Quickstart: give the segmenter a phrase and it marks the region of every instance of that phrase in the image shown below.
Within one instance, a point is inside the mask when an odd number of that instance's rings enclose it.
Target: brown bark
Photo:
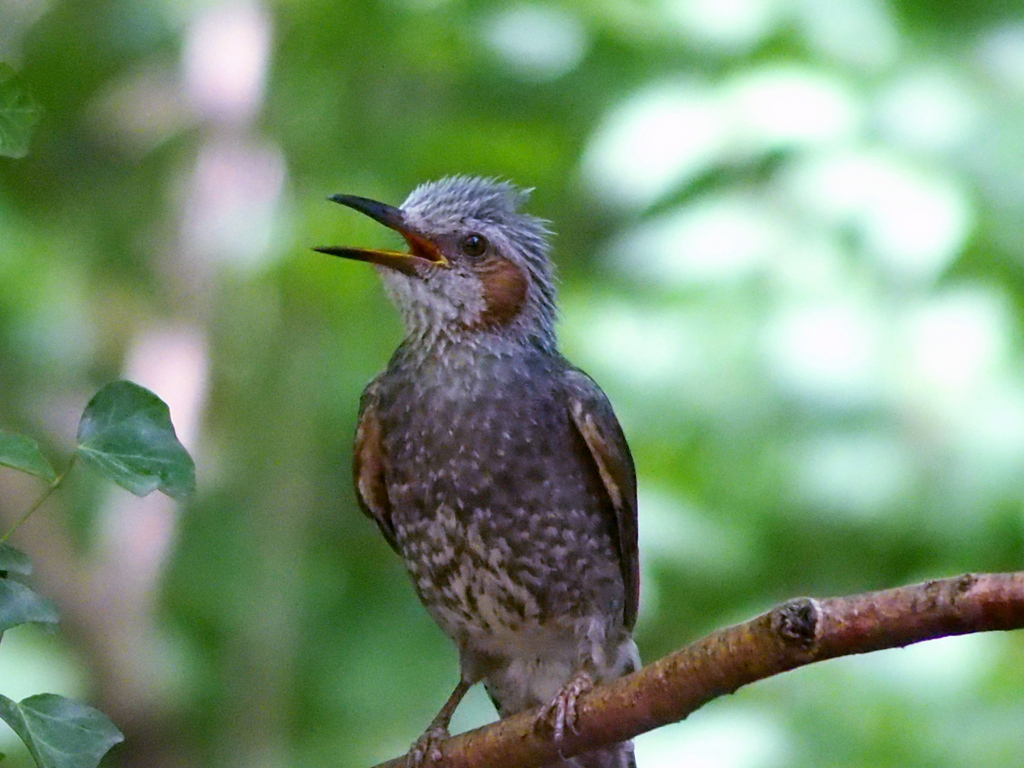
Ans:
[[[877,592],[827,599],[795,598],[748,622],[718,631],[647,666],[637,672],[580,696],[578,734],[570,734],[559,747],[534,727],[535,712],[526,712],[450,739],[442,744],[442,768],[530,768],[631,737],[683,719],[711,700],[743,686],[801,666],[831,658],[903,646],[944,636],[1024,628],[1024,572],[968,575]],[[375,768],[405,768],[404,756],[381,764]]]

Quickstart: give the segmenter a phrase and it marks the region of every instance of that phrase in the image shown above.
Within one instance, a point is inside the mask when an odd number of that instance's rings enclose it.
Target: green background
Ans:
[[[639,468],[643,597],[636,637],[646,660],[792,596],[854,593],[970,571],[1020,570],[1024,557],[1024,357],[1024,12],[1016,1],[762,0],[562,3],[437,0],[281,0],[275,2],[5,1],[0,6],[0,57],[21,72],[44,111],[26,159],[0,159],[0,426],[34,436],[53,459],[71,450],[78,414],[103,382],[127,376],[161,395],[198,467],[199,495],[185,509],[155,495],[141,501],[79,472],[12,541],[35,559],[35,587],[59,604],[65,620],[57,636],[21,627],[0,647],[0,691],[15,699],[45,690],[86,697],[112,717],[129,739],[107,759],[110,766],[367,766],[405,750],[440,706],[456,678],[456,654],[416,602],[399,563],[355,505],[348,471],[358,394],[399,342],[401,329],[370,268],[311,253],[310,245],[394,246],[395,235],[324,200],[338,191],[399,203],[418,182],[458,172],[502,177],[535,189],[528,210],[551,221],[561,282],[563,351],[605,387],[625,427]],[[967,637],[819,665],[754,686],[636,742],[641,768],[1019,767],[1024,758],[1024,633]],[[0,514],[10,521],[40,492],[34,481],[0,470]],[[455,728],[479,725],[493,713],[478,690],[457,713]],[[29,765],[6,731],[0,738],[11,768]]]

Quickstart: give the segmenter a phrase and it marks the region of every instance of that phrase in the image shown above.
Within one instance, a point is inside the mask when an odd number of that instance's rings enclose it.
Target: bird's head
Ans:
[[[349,195],[335,195],[328,199],[359,211],[401,234],[408,246],[408,252],[344,247],[319,247],[314,250],[337,256],[376,264],[390,296],[401,312],[410,338],[465,338],[484,333],[549,347],[554,345],[555,288],[548,256],[547,230],[542,221],[517,210],[529,193],[508,183],[457,175],[418,186],[399,207]]]

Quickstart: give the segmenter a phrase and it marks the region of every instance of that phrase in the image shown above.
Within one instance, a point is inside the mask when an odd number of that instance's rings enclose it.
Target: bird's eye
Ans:
[[[486,238],[478,234],[474,233],[468,235],[463,238],[460,244],[461,249],[464,254],[471,257],[478,257],[484,254],[488,247],[488,242]]]

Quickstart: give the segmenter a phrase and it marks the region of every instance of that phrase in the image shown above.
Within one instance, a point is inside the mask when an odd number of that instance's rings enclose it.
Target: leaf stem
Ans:
[[[38,509],[61,484],[74,465],[78,455],[76,451],[72,456],[65,470],[53,480],[27,511],[18,519],[13,524],[0,538],[0,543],[4,542]]]

